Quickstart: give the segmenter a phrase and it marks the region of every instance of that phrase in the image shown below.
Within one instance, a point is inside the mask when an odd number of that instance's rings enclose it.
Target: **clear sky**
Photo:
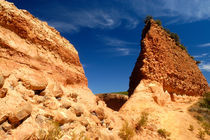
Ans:
[[[121,91],[125,91],[128,89],[129,79],[133,68],[140,51],[141,32],[144,26],[143,20],[146,15],[151,15],[156,19],[160,19],[165,27],[176,33],[180,36],[181,41],[187,48],[189,53],[202,63],[199,66],[207,80],[210,84],[210,0],[7,0],[14,3],[18,8],[27,10],[35,16],[44,21],[48,21],[48,24],[56,28],[67,39],[73,44],[79,53],[81,64],[82,62],[86,75],[88,79],[89,87],[94,93],[99,93]]]

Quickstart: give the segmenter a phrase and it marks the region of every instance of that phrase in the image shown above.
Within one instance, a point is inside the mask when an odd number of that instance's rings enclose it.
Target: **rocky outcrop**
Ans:
[[[4,0],[0,0],[0,139],[39,139],[43,135],[49,135],[48,126],[55,122],[59,124],[57,130],[61,130],[63,134],[63,139],[67,138],[72,139],[88,138],[93,139],[118,139],[118,132],[121,126],[122,119],[120,118],[118,113],[106,107],[106,104],[98,99],[87,87],[87,79],[79,59],[78,53],[72,44],[60,35],[55,29],[51,27],[45,22],[40,21],[25,10],[19,10],[11,3]]]
[[[146,24],[146,25],[142,33],[141,47],[141,51],[134,68],[132,73],[130,77],[129,90],[129,96],[131,96],[133,92],[138,85],[142,79],[148,79],[156,81],[162,84],[164,91],[168,91],[170,93],[174,93],[182,95],[186,94],[187,95],[201,95],[206,91],[208,84],[205,78],[201,72],[196,64],[196,61],[192,59],[186,51],[180,48],[177,44],[164,29],[160,26],[152,19]]]

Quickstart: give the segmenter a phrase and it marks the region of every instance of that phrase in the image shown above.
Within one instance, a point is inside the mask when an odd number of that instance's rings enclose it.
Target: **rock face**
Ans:
[[[74,47],[53,28],[46,23],[39,20],[25,10],[19,10],[11,3],[4,0],[0,0],[0,139],[42,139],[39,137],[43,135],[48,135],[48,126],[53,124],[48,121],[58,123],[64,137],[68,137],[71,139],[79,139],[84,138],[97,139],[101,138],[112,139],[118,139],[118,132],[121,126],[122,119],[120,118],[118,113],[106,107],[106,104],[98,99],[87,87],[87,79],[79,59],[78,53]],[[43,134],[38,133],[43,131]]]
[[[181,49],[165,30],[160,26],[152,19],[146,24],[142,34],[141,47],[141,52],[138,58],[133,71],[130,77],[129,90],[129,97],[131,95],[142,79],[148,79],[152,80],[157,81],[163,85],[163,89],[168,91],[170,93],[174,93],[182,95],[186,94],[187,95],[201,95],[206,91],[208,84],[205,78],[201,72],[196,64],[196,61],[191,58],[186,51]]]
[[[0,11],[0,42],[1,46],[0,50],[1,62],[1,67],[5,70],[2,72],[4,76],[8,76],[11,72],[24,66],[33,70],[29,71],[24,71],[24,74],[21,70],[22,75],[18,74],[20,80],[26,84],[31,84],[32,88],[38,84],[42,83],[45,88],[47,83],[42,81],[47,79],[45,75],[49,75],[58,82],[61,82],[67,85],[74,85],[87,86],[87,80],[84,74],[84,72],[79,60],[78,54],[74,47],[65,39],[53,28],[49,27],[46,22],[42,22],[32,16],[31,14],[24,10],[18,10],[11,4],[6,3],[1,0]],[[28,78],[30,74],[31,79],[25,79],[24,77]],[[40,80],[40,83],[35,83]]]

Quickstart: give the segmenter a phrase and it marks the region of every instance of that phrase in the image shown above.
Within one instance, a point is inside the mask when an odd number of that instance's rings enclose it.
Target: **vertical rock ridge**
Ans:
[[[184,94],[189,95],[201,95],[206,91],[208,84],[205,78],[201,72],[196,64],[196,61],[192,59],[186,51],[181,49],[165,30],[160,26],[152,19],[144,27],[142,34],[141,47],[141,51],[134,68],[132,73],[130,77],[129,88],[129,97],[131,95],[142,79],[148,79],[160,82],[163,86],[164,90],[166,90],[170,93],[174,93],[184,95]]]

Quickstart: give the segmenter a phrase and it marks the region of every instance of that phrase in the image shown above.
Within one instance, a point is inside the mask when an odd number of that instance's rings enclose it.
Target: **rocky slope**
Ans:
[[[94,139],[118,139],[118,132],[121,126],[121,119],[117,113],[106,107],[105,103],[94,96],[87,86],[87,79],[85,76],[83,68],[80,62],[78,54],[73,45],[59,34],[55,29],[51,27],[45,22],[40,21],[25,10],[19,10],[11,3],[0,0],[0,139],[41,139],[42,136],[49,136],[47,132],[51,132],[52,122],[57,122],[59,126],[54,126],[53,131],[55,130],[64,133],[59,138],[68,139],[83,137]]]
[[[170,93],[174,93],[184,95],[184,94],[189,95],[202,95],[206,91],[208,84],[205,78],[201,72],[196,64],[196,61],[191,58],[185,50],[181,49],[165,30],[160,26],[152,19],[146,24],[146,25],[142,33],[141,48],[141,52],[138,58],[130,78],[129,89],[129,95],[131,95],[142,79],[148,79],[152,80],[157,81],[163,85],[164,91],[168,91]]]
[[[188,111],[189,107],[190,107],[200,99],[196,96],[178,95],[174,94],[173,101],[171,101],[170,93],[166,92],[168,91],[164,92],[163,87],[159,82],[148,80],[143,79],[140,83],[136,88],[131,96],[125,104],[121,108],[119,112],[124,115],[123,117],[128,119],[130,123],[132,123],[135,128],[138,128],[140,123],[142,119],[142,114],[147,112],[148,116],[147,119],[144,119],[144,125],[141,125],[140,129],[136,130],[137,135],[134,136],[133,139],[154,140],[164,139],[177,140],[187,140],[185,139],[197,140],[201,139],[201,132],[205,132],[201,125]],[[159,137],[161,134],[157,132],[161,130],[164,130],[171,135]],[[206,139],[210,139],[210,135],[204,134],[202,137]],[[194,129],[190,129],[191,126]]]

